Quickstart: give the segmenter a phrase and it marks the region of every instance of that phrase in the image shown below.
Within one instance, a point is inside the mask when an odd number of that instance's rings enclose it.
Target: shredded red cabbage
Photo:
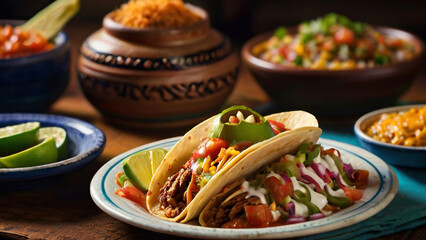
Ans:
[[[292,215],[288,217],[285,223],[286,224],[294,224],[298,223],[305,222],[305,220],[306,220],[304,216],[296,215]]]
[[[326,216],[322,213],[316,213],[309,216],[310,221],[311,220],[317,220],[325,217]]]

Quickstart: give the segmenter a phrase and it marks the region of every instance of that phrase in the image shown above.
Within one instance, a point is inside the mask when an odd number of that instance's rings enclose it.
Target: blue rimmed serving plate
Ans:
[[[147,144],[118,155],[100,168],[93,178],[90,187],[90,192],[93,200],[103,211],[115,218],[134,226],[153,231],[173,235],[200,238],[222,239],[287,238],[311,235],[343,228],[365,220],[382,210],[392,201],[398,190],[398,179],[394,172],[386,163],[376,156],[360,148],[348,144],[326,139],[320,139],[320,143],[327,148],[335,148],[340,150],[344,162],[350,162],[356,168],[369,170],[369,186],[364,192],[363,198],[351,206],[327,217],[319,220],[277,227],[250,229],[227,229],[200,227],[196,221],[188,224],[170,222],[151,215],[148,211],[128,200],[115,195],[114,191],[119,188],[115,182],[116,173],[122,170],[122,162],[127,156],[146,149],[155,148],[171,148],[181,137],[176,137]]]

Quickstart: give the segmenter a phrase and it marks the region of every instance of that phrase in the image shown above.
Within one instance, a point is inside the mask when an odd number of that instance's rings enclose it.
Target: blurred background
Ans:
[[[212,26],[230,37],[238,51],[249,38],[261,33],[271,31],[281,25],[290,26],[333,12],[345,15],[353,20],[362,21],[373,24],[399,28],[414,33],[426,42],[426,15],[424,11],[426,7],[426,1],[407,0],[403,1],[399,0],[364,0],[352,1],[330,0],[326,1],[308,0],[293,1],[287,0],[186,0],[184,1],[202,7],[209,13]],[[108,13],[119,7],[129,0],[81,0],[81,8],[78,14],[65,26],[65,31],[71,39],[72,67],[76,65],[80,47],[84,40],[92,33],[102,27],[102,19]],[[0,10],[1,19],[28,19],[55,0],[3,0]],[[415,102],[424,102],[425,97],[418,97],[426,94],[420,92],[426,84],[426,64],[425,62],[422,72],[410,89],[402,99],[408,99]],[[81,94],[77,86],[75,71],[71,70],[71,81],[66,95],[76,95]],[[239,77],[245,80],[252,77],[243,70]],[[259,88],[254,81],[249,81],[253,88]],[[266,94],[258,98],[267,101],[268,97]],[[240,99],[233,99],[234,93],[230,99],[238,103]]]
[[[426,15],[424,11],[426,7],[426,1],[406,0],[377,1],[367,0],[352,1],[330,0],[326,1],[308,0],[299,1],[281,0],[186,0],[186,2],[197,5],[207,10],[210,15],[212,26],[227,34],[237,43],[242,43],[253,35],[273,29],[281,25],[295,25],[302,21],[318,17],[330,12],[340,13],[354,20],[364,21],[369,23],[399,28],[412,32],[426,40]],[[70,24],[92,24],[100,26],[104,15],[118,7],[128,0],[81,0],[81,9],[78,15],[71,20]],[[0,10],[1,19],[28,19],[54,0],[3,0]]]

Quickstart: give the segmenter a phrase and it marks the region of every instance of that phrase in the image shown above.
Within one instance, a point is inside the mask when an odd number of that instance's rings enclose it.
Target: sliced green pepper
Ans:
[[[124,182],[128,180],[128,177],[124,174],[123,174],[118,177],[118,181],[122,187],[123,185],[124,187]]]
[[[210,138],[220,138],[226,140],[231,145],[235,144],[239,142],[249,141],[254,144],[265,140],[274,137],[275,135],[268,121],[265,120],[260,114],[249,108],[244,106],[234,106],[222,111],[214,121],[212,127],[210,134]],[[237,115],[238,110],[242,112],[244,116],[253,115],[255,119],[255,123],[249,123],[245,121],[240,121],[237,123],[229,123],[229,117]]]
[[[321,212],[320,211],[320,210],[316,205],[311,202],[311,197],[310,192],[307,186],[301,183],[299,184],[306,190],[306,194],[299,190],[295,190],[294,192],[295,194],[294,198],[296,201],[301,203],[308,207],[309,216],[310,215]]]
[[[334,154],[329,155],[331,156],[335,163],[337,167],[339,172],[342,176],[342,177],[346,184],[353,186],[354,184],[350,179],[346,172],[343,170],[343,166],[340,157],[339,157]]]
[[[316,145],[308,154],[306,161],[303,163],[307,166],[311,164],[312,164],[314,158],[316,158],[320,153],[320,147],[321,149],[320,145]]]
[[[332,205],[337,206],[341,208],[345,208],[351,205],[352,203],[352,202],[349,198],[345,197],[336,197],[329,194],[323,189],[322,193],[326,196],[328,203],[329,201]]]

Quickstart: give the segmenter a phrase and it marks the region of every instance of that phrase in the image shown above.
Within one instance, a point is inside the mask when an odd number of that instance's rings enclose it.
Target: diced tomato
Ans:
[[[140,205],[144,208],[146,208],[146,198],[145,194],[136,188],[131,186],[125,186],[127,187],[123,187],[115,191],[115,195],[116,193],[118,196],[126,198]]]
[[[350,45],[354,43],[354,34],[350,29],[343,27],[342,26],[334,35],[334,40],[336,44],[346,44]]]
[[[197,160],[199,158],[204,158],[208,156],[209,156],[213,159],[215,159],[219,153],[221,148],[228,148],[229,145],[227,141],[219,138],[207,138],[201,143],[193,153],[191,159],[192,162]]]
[[[269,124],[270,124],[275,135],[279,134],[280,133],[288,130],[283,123],[278,122],[273,120],[268,120]]]
[[[297,56],[297,54],[292,53],[291,47],[288,45],[286,45],[282,47],[278,50],[279,54],[281,54],[283,58],[290,62],[294,61]]]
[[[351,202],[353,202],[357,201],[361,199],[363,195],[363,190],[357,189],[350,187],[343,186],[342,189],[344,190],[346,197],[347,197],[353,201]]]
[[[329,40],[331,41],[328,41],[324,42],[322,46],[323,50],[329,51],[333,50],[334,46],[335,48],[333,41]]]
[[[285,184],[280,181],[280,180],[273,176],[272,176],[265,179],[264,184],[267,189],[272,196],[276,203],[282,203],[287,196],[294,196],[294,192],[293,185],[291,184]]]
[[[363,49],[365,50],[365,54],[364,52],[363,56],[364,57],[368,58],[373,56],[374,55],[375,47],[374,43],[369,39],[367,38],[362,38],[357,41],[356,47],[359,49]]]
[[[355,181],[355,185],[357,188],[364,189],[368,186],[368,180],[369,172],[366,170],[358,169],[360,170],[356,170],[352,175],[353,176]]]
[[[393,48],[398,48],[402,46],[403,46],[404,42],[402,39],[391,39],[390,41],[389,39],[387,43],[388,45],[389,46]]]
[[[267,227],[273,220],[272,214],[267,204],[263,204],[261,205],[245,205],[244,207],[247,219],[253,227]]]
[[[239,119],[235,116],[231,116],[229,119],[229,122],[232,123],[239,123]]]
[[[245,219],[241,218],[235,218],[227,222],[220,227],[225,228],[249,228],[250,226],[250,222]]]

